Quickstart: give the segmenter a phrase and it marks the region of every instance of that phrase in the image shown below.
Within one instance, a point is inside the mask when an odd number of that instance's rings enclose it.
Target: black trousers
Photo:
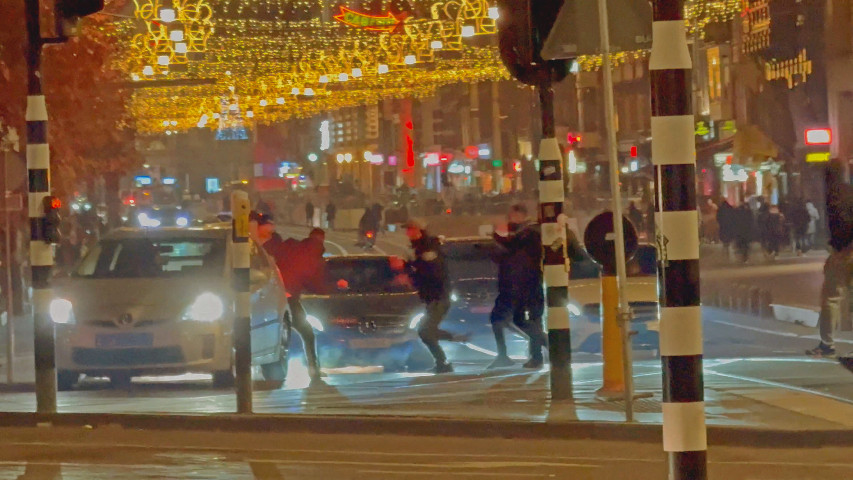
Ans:
[[[307,362],[309,368],[315,368],[319,370],[319,363],[317,353],[315,333],[313,329],[307,320],[307,315],[305,310],[298,295],[295,295],[288,298],[288,303],[291,309],[292,321],[292,327],[300,336],[302,340]]]
[[[521,295],[514,295],[508,292],[499,293],[490,316],[493,332],[495,337],[498,356],[507,356],[507,349],[504,329],[509,327],[509,320],[528,337],[530,358],[536,360],[541,360],[543,355],[542,351],[547,343],[542,324],[542,319],[544,311],[544,296],[541,292],[525,296]]]

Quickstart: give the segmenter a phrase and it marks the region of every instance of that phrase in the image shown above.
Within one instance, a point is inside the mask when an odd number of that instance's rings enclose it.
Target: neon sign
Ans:
[[[352,10],[344,6],[341,6],[341,13],[334,16],[335,20],[350,26],[372,31],[385,32],[393,32],[399,30],[408,14],[402,13],[396,16],[390,12],[380,15],[373,15]]]

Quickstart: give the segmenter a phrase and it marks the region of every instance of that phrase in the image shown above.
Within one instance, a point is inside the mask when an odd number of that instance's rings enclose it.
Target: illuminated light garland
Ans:
[[[317,19],[287,21],[292,4],[307,11],[320,4],[309,2],[292,3],[281,0],[209,0],[214,15],[203,18],[210,23],[204,40],[207,54],[202,61],[188,61],[184,71],[177,70],[170,51],[169,69],[158,69],[155,74],[168,74],[169,79],[216,79],[216,85],[179,86],[136,89],[131,108],[142,132],[163,133],[163,119],[176,120],[177,126],[170,126],[171,131],[215,127],[209,122],[200,122],[199,118],[216,118],[223,89],[233,86],[233,92],[253,114],[253,123],[264,125],[377,102],[385,98],[424,97],[432,95],[442,86],[457,83],[469,83],[509,78],[496,49],[462,42],[463,26],[474,26],[478,36],[495,33],[493,8],[485,1],[464,0],[440,3],[418,0],[413,1],[415,11],[429,12],[429,18],[407,18],[400,32],[367,32],[333,23],[324,24]],[[146,77],[143,67],[138,52],[146,50],[138,45],[135,53],[132,41],[139,27],[138,20],[121,22],[115,33],[118,41],[128,45],[129,54],[119,65],[130,77],[142,80]],[[158,39],[190,46],[188,30],[184,29],[183,42],[177,42],[167,33],[155,29]],[[161,0],[135,0],[153,12]],[[348,74],[347,83],[337,81],[342,74]],[[176,8],[175,23],[181,18]],[[414,55],[415,63],[407,62]],[[215,36],[212,24],[216,20]]]

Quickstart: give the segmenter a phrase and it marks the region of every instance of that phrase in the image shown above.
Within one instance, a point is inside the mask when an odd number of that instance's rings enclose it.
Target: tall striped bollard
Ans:
[[[543,270],[546,292],[546,311],[550,364],[550,381],[551,399],[556,400],[572,399],[571,342],[570,324],[568,306],[569,296],[568,292],[569,268],[566,258],[566,225],[560,221],[565,197],[562,155],[554,133],[553,110],[553,90],[549,83],[538,88],[542,113],[542,123],[543,137],[540,143],[539,158],[539,219],[542,231],[541,238],[544,253]]]
[[[653,0],[653,42],[650,60],[652,115],[652,158],[655,170],[656,200],[656,234],[660,261],[659,284],[661,312],[660,345],[663,376],[663,448],[668,454],[670,480],[705,480],[707,476],[707,446],[704,404],[702,359],[703,355],[700,297],[698,221],[695,185],[695,151],[691,88],[691,63],[683,17],[681,0]]]
[[[250,203],[248,193],[240,191],[234,191],[231,196],[232,218],[232,269],[232,282],[234,293],[234,317],[233,334],[234,350],[235,386],[237,398],[237,413],[252,413],[251,343],[250,328],[251,307],[250,286],[250,263],[251,247],[249,241],[249,225]]]
[[[44,224],[44,199],[50,195],[50,159],[47,133],[48,119],[45,97],[42,92],[41,65],[41,50],[43,45],[39,25],[39,1],[27,0],[25,7],[28,39],[27,54],[28,88],[26,115],[27,138],[26,155],[28,174],[28,209],[30,224],[30,259],[33,294],[34,355],[37,413],[55,413],[57,387],[55,353],[55,326],[49,314],[49,308],[52,297],[49,281],[54,258],[52,244],[46,239]]]

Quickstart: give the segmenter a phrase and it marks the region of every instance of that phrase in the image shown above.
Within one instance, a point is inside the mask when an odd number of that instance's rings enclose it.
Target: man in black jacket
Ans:
[[[525,368],[539,369],[543,364],[543,349],[546,344],[542,323],[544,305],[541,234],[537,226],[527,220],[527,208],[520,204],[511,206],[508,215],[508,231],[506,237],[496,233],[492,236],[502,249],[495,258],[499,265],[498,280],[498,295],[490,317],[497,348],[497,357],[488,368],[497,368],[510,366],[515,363],[508,356],[504,330],[508,326],[508,319],[528,336],[529,340],[530,359],[524,364]]]
[[[426,307],[425,315],[419,326],[419,336],[435,359],[434,373],[448,373],[453,371],[453,367],[447,360],[445,353],[439,344],[440,340],[452,341],[456,340],[465,341],[456,338],[450,333],[439,328],[450,307],[450,284],[447,270],[439,239],[426,233],[423,223],[412,220],[407,223],[406,232],[414,252],[414,259],[405,263],[405,268]]]

